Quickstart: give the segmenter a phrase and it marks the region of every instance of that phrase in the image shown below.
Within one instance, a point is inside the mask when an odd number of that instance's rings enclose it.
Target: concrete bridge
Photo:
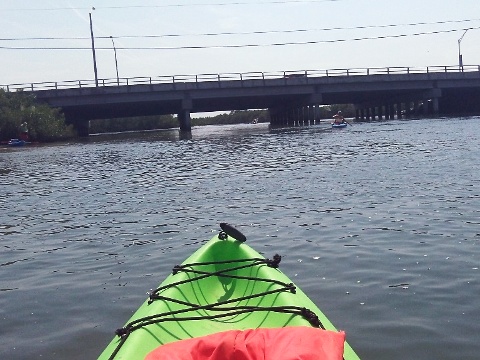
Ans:
[[[318,120],[318,106],[333,104],[355,104],[357,119],[392,118],[401,114],[420,109],[422,115],[442,115],[480,112],[480,65],[470,66],[439,66],[423,68],[396,67],[382,68],[313,70],[276,72],[265,73],[261,72],[218,74],[184,75],[111,79],[100,79],[97,85],[93,80],[4,85],[6,91],[24,90],[34,92],[38,99],[46,102],[52,106],[62,108],[68,122],[73,123],[81,135],[88,136],[88,120],[121,117],[172,114],[178,114],[180,130],[191,131],[190,113],[199,112],[253,109],[269,109],[271,124],[281,126],[301,122]]]

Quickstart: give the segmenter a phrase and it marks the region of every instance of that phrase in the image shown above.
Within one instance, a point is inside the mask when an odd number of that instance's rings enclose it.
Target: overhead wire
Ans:
[[[340,2],[344,0],[269,0],[264,0],[262,1],[249,2],[245,1],[226,2],[216,3],[205,3],[171,4],[147,5],[128,5],[106,6],[99,6],[94,8],[98,10],[103,9],[122,9],[145,8],[165,8],[180,7],[215,6],[248,5],[278,4],[301,3],[312,3],[335,2]],[[93,7],[52,7],[48,8],[11,8],[2,9],[2,11],[52,11],[75,10],[89,10]]]
[[[282,34],[287,33],[302,33],[311,32],[330,31],[353,30],[360,30],[380,28],[387,28],[419,26],[432,25],[436,25],[462,23],[480,21],[480,18],[478,19],[446,20],[447,21],[425,22],[407,23],[395,24],[389,24],[369,25],[345,27],[316,28],[310,29],[269,30],[252,31],[244,32],[224,32],[177,34],[142,35],[121,35],[113,36],[114,39],[145,38],[183,37],[194,36],[221,36],[244,35]],[[0,38],[0,41],[33,41],[45,40],[49,41],[54,40],[89,40],[91,37],[25,37],[23,38]],[[110,36],[96,36],[95,39],[110,39]],[[465,30],[467,29],[460,29],[457,31]]]
[[[119,50],[170,50],[201,49],[224,48],[245,48],[262,47],[279,46],[300,45],[304,45],[326,43],[336,43],[352,41],[374,40],[394,38],[402,38],[412,36],[417,36],[430,35],[463,31],[467,29],[450,29],[446,30],[443,30],[405,34],[382,35],[378,36],[370,36],[351,38],[323,40],[280,42],[264,44],[230,44],[220,45],[176,46],[171,47],[161,46],[150,46],[118,47],[115,49]],[[90,50],[90,47],[20,47],[0,46],[0,49],[21,50]],[[111,47],[97,47],[96,50],[111,50]],[[480,26],[476,27],[471,27],[467,30],[480,29]]]
[[[118,36],[118,38],[148,38],[171,37],[196,36],[212,36],[235,35],[260,35],[267,34],[290,33],[296,33],[328,31],[349,30],[359,30],[379,28],[390,28],[406,26],[434,25],[456,23],[462,23],[467,22],[480,21],[480,19],[466,19],[464,20],[455,20],[431,22],[423,22],[400,24],[370,25],[363,26],[341,27],[302,29],[278,30],[253,31],[247,32],[230,32],[208,33],[186,34],[174,34],[152,35],[134,35]]]

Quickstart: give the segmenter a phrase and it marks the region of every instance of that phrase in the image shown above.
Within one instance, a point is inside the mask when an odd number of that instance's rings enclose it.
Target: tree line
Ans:
[[[94,120],[90,121],[89,133],[96,133],[119,132],[126,131],[139,131],[160,129],[179,128],[179,122],[177,117],[172,115],[159,115],[157,116],[129,117],[127,118],[103,119]],[[192,126],[199,126],[216,124],[218,125],[261,122],[269,122],[268,111],[264,110],[236,110],[228,113],[204,117],[196,117],[191,119]]]

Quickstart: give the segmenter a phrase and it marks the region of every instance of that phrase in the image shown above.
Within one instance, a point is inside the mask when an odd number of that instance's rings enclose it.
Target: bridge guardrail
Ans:
[[[337,69],[311,70],[292,70],[286,71],[264,72],[227,73],[209,74],[204,74],[164,75],[152,77],[106,78],[104,79],[98,79],[98,87],[104,87],[139,85],[190,83],[255,80],[264,80],[268,79],[301,77],[312,78],[327,77],[350,76],[361,76],[399,74],[442,73],[447,73],[480,72],[480,65],[465,65],[461,68],[457,65],[450,65],[448,66],[410,67],[383,67],[361,68]],[[19,91],[27,91],[56,90],[78,88],[89,88],[96,87],[95,80],[89,79],[87,80],[70,80],[58,82],[41,82],[0,85],[6,92]]]

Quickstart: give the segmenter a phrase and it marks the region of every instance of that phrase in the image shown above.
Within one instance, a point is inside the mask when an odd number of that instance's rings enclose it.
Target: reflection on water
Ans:
[[[0,150],[0,247],[0,311],[2,319],[0,357],[11,359],[38,358],[94,358],[145,298],[145,292],[154,287],[179,263],[216,231],[221,220],[236,224],[247,236],[249,244],[267,256],[283,254],[282,268],[346,334],[351,344],[363,358],[387,359],[424,358],[475,358],[480,350],[476,337],[480,315],[479,286],[480,128],[478,118],[360,123],[338,132],[323,124],[302,128],[269,129],[266,124],[198,127],[185,140],[177,130],[93,136],[83,142]]]

